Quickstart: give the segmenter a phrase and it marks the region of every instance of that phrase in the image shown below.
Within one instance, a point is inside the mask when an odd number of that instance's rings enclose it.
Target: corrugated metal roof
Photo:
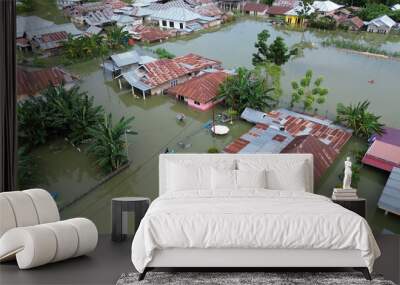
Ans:
[[[257,125],[248,132],[241,136],[239,140],[235,140],[224,149],[225,152],[234,153],[279,153],[283,152],[288,153],[310,153],[314,154],[315,177],[316,181],[320,178],[329,166],[333,163],[341,149],[351,136],[351,132],[348,130],[335,125],[330,120],[313,117],[283,109],[276,110],[266,113],[247,108],[241,113],[241,118]]]
[[[243,8],[244,11],[251,12],[257,12],[262,13],[267,11],[269,7],[270,6],[260,3],[250,2],[246,2]]]
[[[180,7],[172,7],[166,9],[155,11],[151,16],[152,19],[163,20],[169,20],[181,22],[185,22],[192,21],[204,17],[188,9]]]
[[[387,171],[391,171],[393,167],[400,167],[400,146],[395,145],[384,142],[383,141],[375,140],[371,145],[361,161],[364,163]]]
[[[318,11],[327,13],[328,12],[332,12],[345,6],[341,5],[339,5],[331,1],[327,0],[328,1],[314,1],[312,5],[312,7]]]
[[[78,78],[65,71],[57,67],[49,68],[40,70],[30,71],[17,67],[17,98],[19,99],[25,95],[35,95],[42,90],[46,88],[51,84],[55,86],[59,85],[63,83],[71,83]]]
[[[286,6],[270,6],[267,11],[268,14],[271,15],[283,15],[291,9],[290,7]]]
[[[44,19],[37,16],[17,16],[16,19],[16,33],[17,38],[22,37],[24,34],[26,32],[38,30],[49,27],[55,25],[55,23]]]
[[[384,129],[384,133],[381,135],[374,135],[372,138],[372,140],[377,140],[391,144],[395,145],[400,146],[400,129],[385,127]]]
[[[197,77],[195,77],[183,83],[168,89],[168,92],[175,95],[179,95],[199,102],[203,104],[209,102],[218,95],[219,85],[229,76],[224,72],[215,72],[211,73],[206,73]]]
[[[382,193],[378,202],[378,207],[386,211],[388,211],[398,215],[400,215],[400,168],[394,167],[390,175]]]
[[[313,154],[314,160],[314,179],[317,183],[319,180],[332,163],[334,162],[338,154],[334,149],[320,141],[320,140],[312,135],[302,135],[294,138],[282,151],[282,153],[308,153]]]
[[[28,38],[39,37],[43,35],[56,33],[59,32],[67,32],[65,33],[70,34],[73,36],[79,36],[83,34],[83,32],[75,27],[75,25],[71,23],[65,23],[67,24],[54,25],[47,27],[46,27],[39,29],[32,30],[28,32],[27,33]]]
[[[176,62],[183,66],[184,66],[191,71],[198,71],[203,70],[209,68],[213,68],[217,67],[221,65],[221,62],[216,60],[210,59],[207,58],[193,53],[189,53],[189,54],[182,56],[177,57],[173,59]]]
[[[388,16],[387,15],[383,15],[383,16],[376,18],[370,21],[367,25],[372,24],[378,27],[385,25],[386,26],[389,28],[392,28],[395,24],[396,26],[396,22]]]
[[[115,54],[111,55],[111,58],[115,65],[120,68],[125,66],[139,63],[140,59],[140,56],[137,51],[134,50],[126,52],[117,54]]]

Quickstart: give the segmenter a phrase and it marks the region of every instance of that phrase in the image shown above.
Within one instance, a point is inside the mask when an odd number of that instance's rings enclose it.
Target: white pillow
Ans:
[[[237,188],[267,188],[268,184],[267,183],[267,172],[264,168],[263,170],[236,170]]]
[[[168,168],[169,166],[168,172],[169,174],[167,180],[167,187],[169,191],[181,191],[197,189],[196,190],[206,189],[210,189],[211,187],[210,167],[193,166],[189,166],[180,164],[173,163],[169,163]]]
[[[242,159],[238,160],[238,170],[256,170],[265,169],[267,174],[267,188],[274,190],[305,191],[308,189],[309,181],[308,165],[303,161],[294,161],[291,159],[277,159]]]
[[[304,164],[295,164],[288,172],[283,170],[275,169],[268,170],[267,173],[268,188],[274,190],[280,190],[299,191],[306,192],[307,178],[305,170],[306,169]]]
[[[215,190],[236,190],[237,186],[236,174],[236,170],[228,169],[221,169],[215,168],[213,167],[211,171],[212,179],[212,189]]]

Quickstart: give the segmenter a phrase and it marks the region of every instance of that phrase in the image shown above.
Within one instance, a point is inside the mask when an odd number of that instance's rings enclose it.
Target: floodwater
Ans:
[[[227,124],[231,129],[229,135],[222,137],[214,137],[202,126],[213,117],[211,112],[202,112],[191,109],[182,103],[166,96],[151,97],[145,101],[133,98],[127,90],[119,90],[117,84],[107,83],[97,61],[70,66],[71,70],[80,74],[82,78],[81,88],[94,97],[97,104],[103,105],[107,111],[112,113],[116,121],[121,116],[136,116],[131,128],[139,133],[128,137],[128,154],[132,163],[130,167],[76,202],[62,211],[62,217],[84,216],[93,220],[102,234],[110,231],[110,205],[112,197],[125,196],[145,196],[153,199],[157,197],[158,187],[158,155],[168,149],[177,152],[190,152],[195,153],[206,152],[209,147],[216,147],[220,149],[249,129],[251,125],[242,121],[237,121],[232,125]],[[330,48],[318,48],[305,51],[304,57],[289,62],[285,67],[285,74],[282,80],[285,94],[290,94],[290,81],[301,77],[307,69],[312,68],[316,75],[324,75],[325,85],[330,91],[327,103],[318,109],[332,116],[338,102],[348,103],[368,99],[374,112],[381,115],[386,123],[394,127],[400,127],[398,80],[400,73],[400,61],[393,61],[371,58]],[[320,41],[334,34],[318,32],[279,31],[265,22],[246,20],[223,28],[216,32],[203,34],[189,40],[179,40],[159,45],[178,55],[193,52],[220,60],[227,69],[242,66],[251,67],[251,55],[254,51],[253,44],[258,33],[263,29],[269,29],[273,37],[280,35],[291,45],[303,39],[312,42],[318,47]],[[80,152],[58,139],[49,145],[38,148],[34,153],[39,165],[39,173],[45,173],[40,186],[58,193],[57,203],[61,206],[69,203],[95,185],[102,177],[101,173],[95,168],[93,162],[84,151]],[[359,195],[368,199],[368,219],[373,228],[378,231],[385,230],[400,233],[400,218],[391,214],[387,216],[375,206],[389,174],[365,166],[359,186]],[[356,139],[352,139],[345,147],[337,160],[316,187],[316,192],[329,196],[332,190],[339,182],[338,175],[342,171],[344,159],[353,148],[361,147],[361,143]],[[389,50],[400,49],[400,44],[392,38],[386,39],[364,34],[362,40]],[[187,119],[182,123],[176,121],[175,116],[179,113],[184,113]],[[375,85],[367,82],[371,79],[375,80]],[[351,33],[350,37],[362,37]],[[218,108],[217,113],[223,110]]]

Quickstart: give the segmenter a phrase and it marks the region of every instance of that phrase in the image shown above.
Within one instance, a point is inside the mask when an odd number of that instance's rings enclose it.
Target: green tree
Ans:
[[[217,100],[224,98],[225,104],[230,108],[236,110],[240,113],[247,107],[259,110],[263,110],[266,108],[271,108],[275,100],[269,93],[274,90],[272,88],[268,88],[265,78],[256,70],[249,70],[240,66],[235,75],[229,77],[220,85],[219,94]]]
[[[384,131],[384,124],[380,122],[381,116],[378,116],[372,113],[368,110],[370,103],[367,99],[365,101],[357,103],[356,105],[351,104],[346,106],[341,103],[338,104],[336,110],[337,112],[336,121],[341,123],[347,127],[353,129],[355,135],[364,138],[368,139],[371,135],[376,134],[382,134]]]
[[[89,97],[86,92],[80,92],[79,87],[77,86],[67,91],[62,85],[57,87],[49,87],[43,94],[48,110],[51,110],[52,115],[48,125],[54,134],[61,135],[65,135],[75,146],[90,138],[89,129],[93,127],[103,120],[104,109],[100,106],[94,106],[94,97]]]
[[[316,103],[320,105],[326,101],[326,97],[328,93],[328,89],[322,87],[323,78],[319,77],[313,81],[313,74],[312,70],[308,70],[303,78],[298,82],[293,80],[291,84],[292,86],[292,92],[290,105],[292,109],[296,103],[303,102],[303,110],[310,111]]]
[[[17,158],[18,156],[17,163],[17,183],[18,189],[22,190],[25,189],[32,187],[36,183],[35,178],[37,177],[36,168],[37,170],[34,160],[27,149],[24,147],[20,147],[21,148],[18,148]]]
[[[269,6],[273,6],[272,5],[274,1],[275,0],[261,0],[261,3]]]
[[[31,149],[31,148],[45,143],[48,137],[48,132],[47,127],[49,119],[50,120],[46,104],[42,98],[38,97],[33,97],[29,99],[22,101],[17,104],[18,135],[19,144],[27,149]]]
[[[171,59],[175,58],[175,55],[166,50],[167,49],[161,48],[157,48],[155,51],[155,52],[161,60],[162,59]]]
[[[284,64],[293,56],[297,54],[297,49],[293,49],[289,50],[284,41],[282,37],[277,37],[271,45],[268,45],[268,40],[270,36],[268,30],[264,30],[258,34],[256,43],[255,44],[255,48],[257,49],[257,53],[253,53],[253,57],[252,62],[254,66],[261,64],[269,63],[273,63],[279,66]]]
[[[123,30],[123,27],[114,26],[109,30],[107,32],[106,40],[108,47],[112,50],[116,50],[124,48],[128,45],[128,41],[130,38],[130,34],[126,31]]]
[[[96,126],[89,129],[89,133],[93,139],[87,149],[87,152],[96,158],[96,165],[108,173],[117,169],[124,165],[128,160],[126,153],[126,147],[124,137],[127,133],[132,134],[136,134],[129,130],[131,121],[132,122],[135,117],[125,118],[123,117],[113,126],[111,113],[108,116],[104,116],[104,120]]]
[[[391,13],[391,9],[387,6],[385,4],[381,4],[372,2],[368,3],[367,3],[365,7],[360,11],[356,15],[365,21],[369,21],[380,16]]]

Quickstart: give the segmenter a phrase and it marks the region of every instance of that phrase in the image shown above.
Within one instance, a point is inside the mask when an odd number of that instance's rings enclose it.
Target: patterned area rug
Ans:
[[[277,273],[271,272],[206,272],[148,272],[144,280],[138,282],[138,273],[133,273],[123,274],[115,285],[143,285],[152,284],[161,285],[168,284],[172,285],[201,284],[224,285],[242,285],[253,284],[282,285],[312,284],[321,285],[356,285],[360,284],[377,285],[395,285],[395,283],[384,279],[380,276],[372,275],[373,281],[366,280],[360,272],[321,272],[317,273],[307,272],[281,272]]]

